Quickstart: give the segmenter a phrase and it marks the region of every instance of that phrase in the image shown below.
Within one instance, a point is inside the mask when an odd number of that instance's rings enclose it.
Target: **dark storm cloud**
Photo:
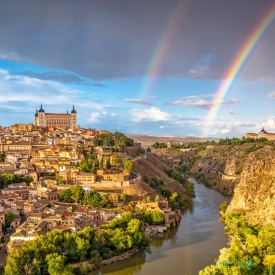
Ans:
[[[1,20],[0,31],[0,57],[43,66],[58,70],[64,70],[74,72],[78,76],[95,80],[114,79],[118,80],[129,77],[137,77],[145,73],[164,33],[172,19],[180,2],[179,0],[141,0],[137,1],[121,0],[112,1],[108,0],[78,0],[40,1],[34,0],[16,1],[16,6],[13,1],[3,0],[1,4],[0,15]],[[169,41],[164,41],[170,45],[168,51],[162,58],[161,62],[160,74],[164,76],[170,76],[194,78],[220,78],[225,73],[247,38],[270,8],[273,0],[260,1],[256,0],[228,1],[218,0],[186,0],[181,7],[176,23],[169,26],[178,26],[170,30]],[[275,37],[272,33],[274,22],[272,24],[258,43],[242,71],[242,76],[249,78],[265,79],[274,80],[275,65],[275,56],[273,52]]]

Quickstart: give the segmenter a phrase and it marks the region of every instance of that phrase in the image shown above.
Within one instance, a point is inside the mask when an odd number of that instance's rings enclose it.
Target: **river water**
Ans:
[[[219,208],[219,204],[224,201],[230,201],[230,198],[222,195],[216,191],[195,182],[195,188],[196,196],[193,200],[192,208],[182,215],[181,223],[177,228],[173,228],[163,235],[154,236],[152,239],[150,252],[143,251],[134,255],[130,258],[88,273],[90,275],[170,275],[197,275],[199,271],[208,265],[215,264],[215,261],[218,257],[220,249],[227,246],[228,239],[224,231],[222,223],[219,220],[219,216],[217,212]]]

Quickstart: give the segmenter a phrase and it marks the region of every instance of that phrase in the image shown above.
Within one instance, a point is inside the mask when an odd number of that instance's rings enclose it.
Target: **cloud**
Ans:
[[[152,106],[153,104],[145,100],[130,98],[125,98],[123,99],[125,102],[138,104]]]
[[[263,126],[266,129],[264,130],[270,131],[274,131],[275,129],[275,119],[273,118],[266,118],[266,119],[261,122],[262,123],[257,123],[255,127],[255,131],[257,132],[261,130]]]
[[[232,127],[240,127],[238,128],[243,127],[243,128],[245,127],[249,127],[249,128],[257,126],[255,125],[257,124],[252,122],[246,121],[234,121],[236,122],[231,122]]]
[[[89,84],[87,85],[98,87],[105,87],[107,86],[101,83],[92,83],[94,84]]]
[[[189,107],[205,109],[205,110],[209,110],[216,105],[212,102],[204,100],[195,100],[191,99],[193,100],[178,100],[171,102],[166,103],[165,105],[176,105]],[[220,106],[225,106],[227,107],[235,104],[239,102],[241,100],[239,99],[231,99],[227,100],[221,101]]]
[[[0,102],[4,102],[13,101],[17,102],[40,103],[40,102],[52,104],[53,102],[58,104],[67,103],[71,103],[75,102],[79,91],[74,89],[70,89],[66,87],[61,84],[49,81],[26,77],[23,78],[19,76],[15,75],[11,75],[6,71],[2,70],[0,73],[0,84],[2,92],[0,95]]]
[[[225,134],[229,133],[231,130],[229,129],[222,129],[221,128],[220,133]]]
[[[107,86],[101,83],[91,83],[87,82],[84,78],[80,77],[73,73],[68,72],[56,71],[49,71],[41,73],[37,72],[29,71],[23,71],[21,72],[10,72],[9,71],[10,75],[20,76],[24,76],[30,78],[34,78],[42,80],[49,80],[56,81],[58,82],[71,84],[72,83],[76,84],[80,84],[98,87],[105,87]]]
[[[266,95],[266,97],[271,98],[275,98],[275,91],[273,92],[272,92]]]
[[[131,110],[130,112],[131,116],[131,120],[134,122],[147,121],[166,121],[170,119],[171,117],[171,115],[166,112],[163,112],[159,109],[153,106],[149,109],[141,110]]]
[[[194,95],[181,97],[181,98],[188,99],[198,99],[212,97],[216,94],[212,93],[214,94],[206,94]]]
[[[101,116],[99,112],[92,112],[88,120],[88,122],[94,123],[98,123]]]
[[[229,111],[227,112],[231,115],[235,115],[239,112],[233,111]]]
[[[95,80],[133,78],[143,75],[159,44],[160,36],[165,42],[168,37],[163,35],[163,30],[167,30],[169,37],[168,49],[164,54],[160,51],[161,61],[157,71],[163,78],[172,77],[215,79],[222,78],[226,73],[230,65],[251,32],[251,27],[258,24],[261,14],[265,14],[271,7],[272,1],[260,1],[256,0],[244,1],[211,1],[192,0],[192,5],[186,0],[179,6],[179,0],[128,1],[124,0],[110,1],[106,0],[96,1],[84,1],[80,6],[75,0],[56,0],[54,5],[49,5],[47,1],[21,0],[15,6],[10,0],[2,3],[0,13],[1,22],[0,37],[0,57],[8,59],[55,69],[73,72],[78,76]],[[275,22],[271,22],[270,26],[255,49],[248,59],[239,76],[248,79],[274,79],[275,56],[272,54],[275,37],[271,34]],[[178,16],[170,20],[176,9]],[[170,26],[177,26],[172,31],[167,23],[171,21]],[[245,14],[238,12],[245,9]],[[184,16],[187,11],[189,16]],[[133,13],[136,19],[133,21]]]

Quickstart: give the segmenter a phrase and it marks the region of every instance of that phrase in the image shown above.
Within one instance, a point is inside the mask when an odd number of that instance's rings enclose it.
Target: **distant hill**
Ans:
[[[202,142],[208,140],[213,140],[217,141],[220,139],[218,138],[214,138],[210,137],[206,139],[206,138],[201,137],[185,136],[166,136],[156,135],[136,134],[127,134],[127,137],[129,137],[135,140],[135,142],[140,142],[144,148],[147,147],[151,146],[154,142],[161,142],[165,143],[170,141],[172,143],[179,143],[181,142],[185,144],[185,143],[194,142]]]

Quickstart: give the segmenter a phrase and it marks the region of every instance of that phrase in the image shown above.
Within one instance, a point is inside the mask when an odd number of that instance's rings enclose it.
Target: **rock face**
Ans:
[[[245,160],[244,166],[239,184],[235,187],[234,195],[226,212],[238,212],[245,211],[248,222],[252,225],[259,224],[265,224],[270,223],[275,225],[275,154],[275,150],[271,147],[265,147],[249,154]]]
[[[192,159],[198,159],[192,164],[191,172],[195,175],[200,174],[203,178],[202,182],[208,186],[215,189],[224,194],[232,195],[235,187],[239,182],[241,173],[243,169],[244,161],[248,154],[246,150],[252,145],[244,144],[240,146],[212,146],[202,151]]]

